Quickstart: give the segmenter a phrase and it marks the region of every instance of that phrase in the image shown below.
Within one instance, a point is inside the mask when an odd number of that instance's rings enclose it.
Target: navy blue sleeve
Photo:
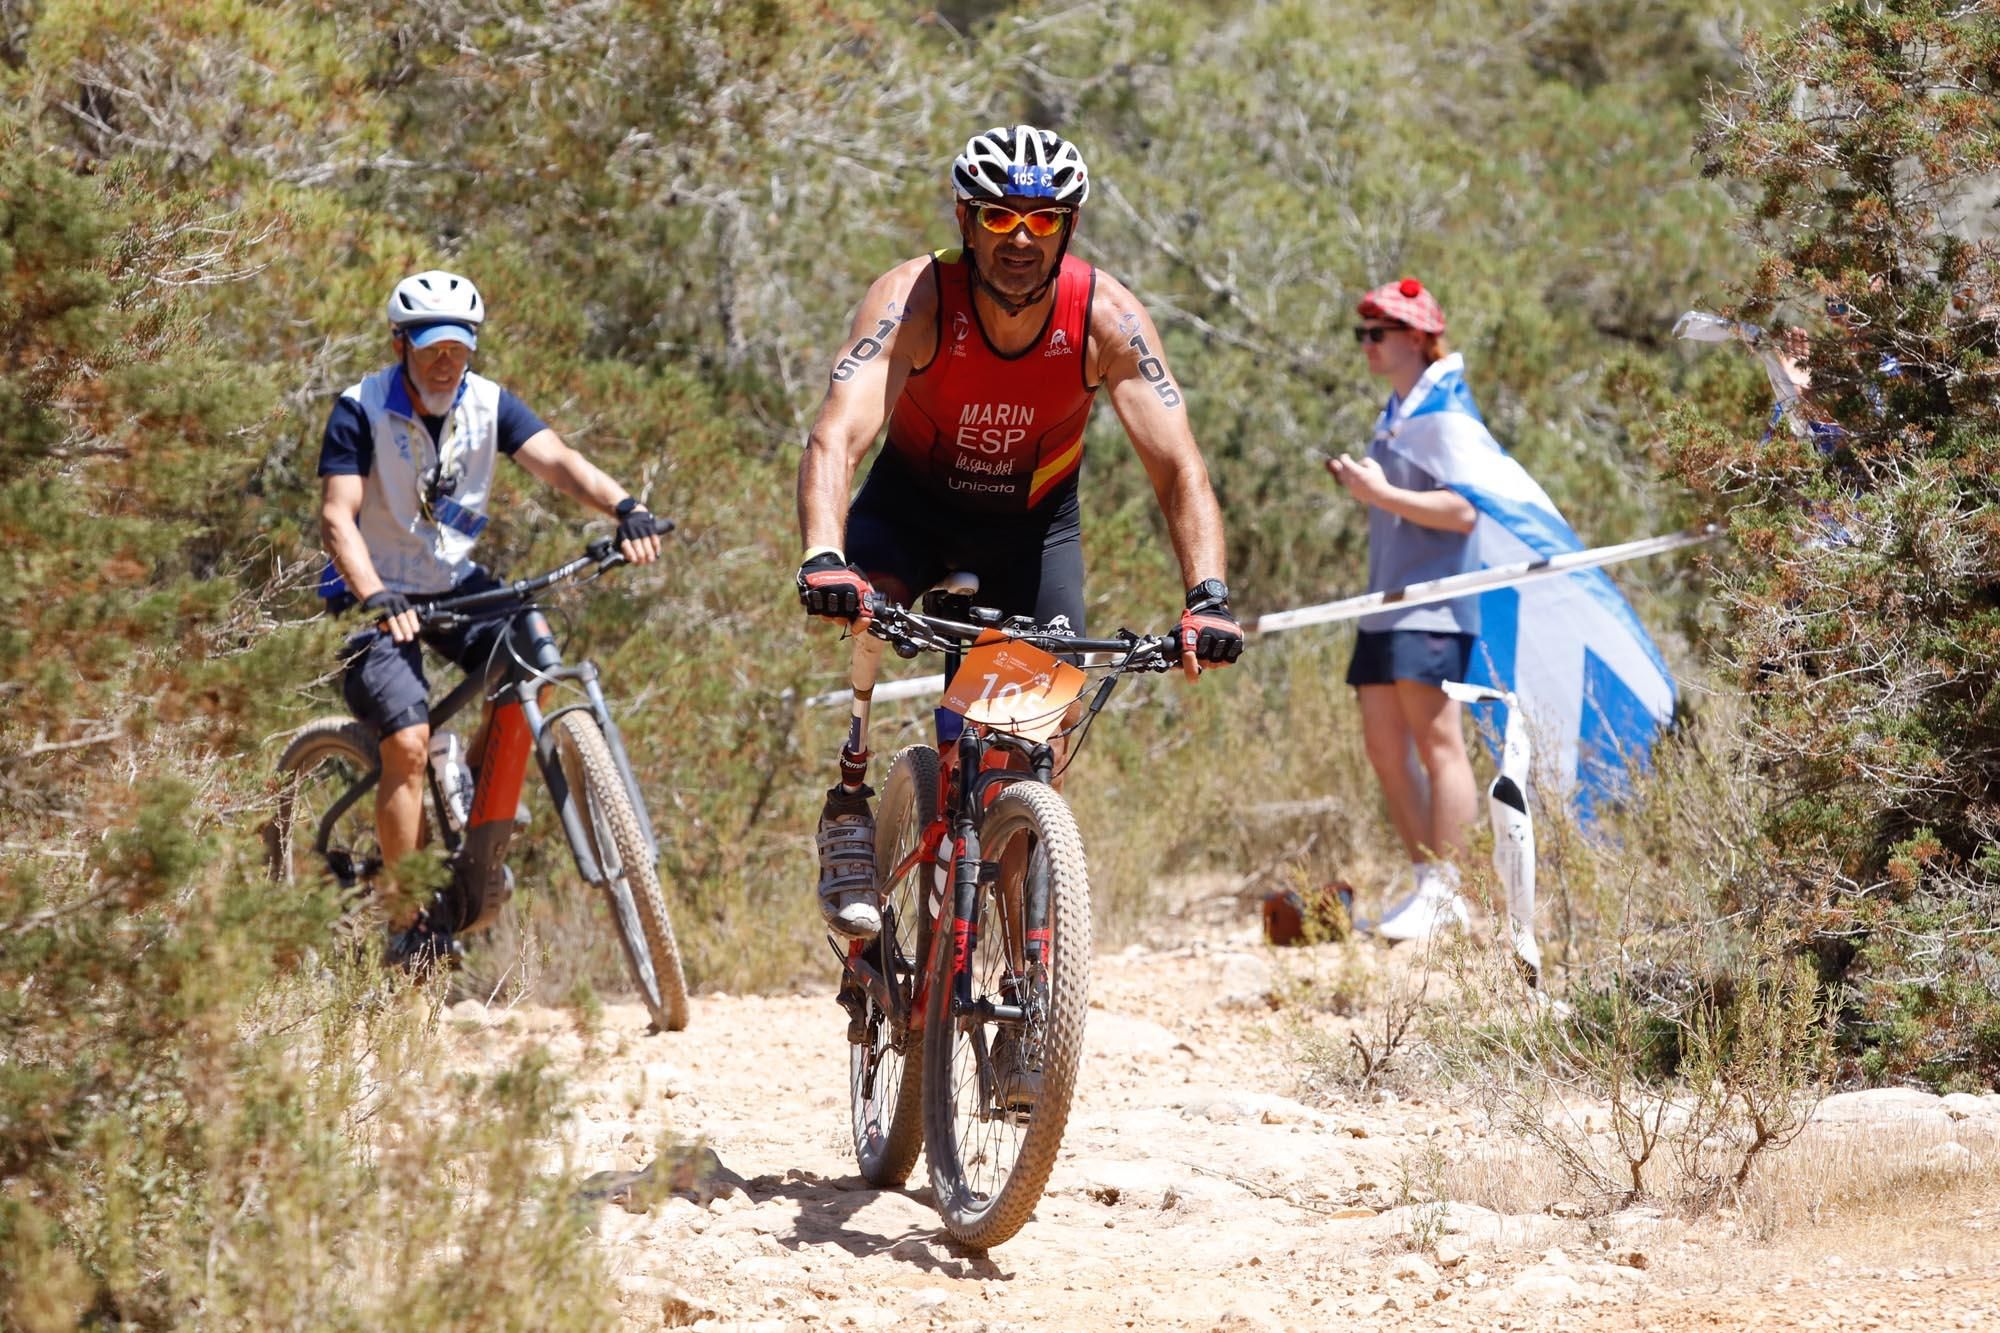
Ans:
[[[344,397],[336,401],[325,429],[318,469],[318,476],[341,475],[368,476],[372,469],[373,453],[373,436],[359,402]]]
[[[509,391],[502,389],[498,408],[497,437],[498,450],[504,455],[511,456],[530,438],[548,427],[524,402]]]

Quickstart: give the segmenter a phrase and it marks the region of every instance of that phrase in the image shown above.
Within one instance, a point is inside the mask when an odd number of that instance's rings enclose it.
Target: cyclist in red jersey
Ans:
[[[1120,282],[1067,253],[1090,182],[1077,148],[1052,132],[1025,126],[997,127],[973,136],[951,166],[961,247],[909,260],[875,280],[863,301],[806,445],[798,480],[798,509],[805,554],[795,582],[807,614],[864,625],[867,595],[877,589],[905,605],[952,569],[978,576],[980,603],[1079,635],[1086,633],[1077,487],[1086,422],[1096,393],[1104,388],[1155,489],[1187,590],[1180,626],[1188,671],[1235,662],[1244,640],[1228,604],[1221,514],[1153,320]],[[833,931],[864,939],[880,931],[864,707],[859,708],[841,756],[841,781],[829,791],[818,832],[821,912]],[[884,644],[857,635],[854,680],[864,701]],[[887,441],[850,508],[853,475],[886,423]]]

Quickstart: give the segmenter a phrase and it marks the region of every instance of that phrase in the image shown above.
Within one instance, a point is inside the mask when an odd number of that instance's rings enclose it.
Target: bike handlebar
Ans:
[[[1122,655],[1114,665],[1119,670],[1166,672],[1181,664],[1177,635],[1139,635],[1123,631],[1117,638],[1099,639],[1077,637],[1040,627],[1024,628],[1009,623],[987,624],[968,623],[911,611],[878,593],[864,599],[869,616],[865,632],[887,641],[906,657],[925,651],[946,651],[957,645],[971,643],[991,631],[1059,654],[1100,652]]]
[[[455,595],[447,594],[434,597],[412,596],[410,602],[424,622],[442,622],[462,617],[469,612],[523,600],[550,587],[590,571],[600,574],[630,562],[617,550],[615,537],[603,536],[589,542],[583,554],[541,575],[480,592]],[[671,519],[656,518],[662,536],[676,527]]]

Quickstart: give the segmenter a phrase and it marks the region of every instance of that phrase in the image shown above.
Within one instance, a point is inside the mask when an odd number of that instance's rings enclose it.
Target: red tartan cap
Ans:
[[[1383,285],[1367,293],[1358,304],[1357,311],[1362,317],[1396,321],[1416,330],[1428,333],[1442,333],[1445,328],[1445,319],[1438,301],[1417,279],[1405,277],[1398,282]]]

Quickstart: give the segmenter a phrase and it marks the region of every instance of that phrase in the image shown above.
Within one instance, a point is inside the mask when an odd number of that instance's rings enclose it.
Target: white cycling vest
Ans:
[[[357,527],[377,572],[388,589],[405,593],[433,594],[448,591],[473,571],[472,549],[486,521],[485,512],[498,456],[498,412],[502,391],[496,383],[468,371],[444,425],[443,440],[434,440],[409,399],[400,364],[371,375],[346,390],[341,397],[358,402],[372,430],[374,454],[372,470],[365,480]],[[424,472],[441,461],[441,476],[457,478],[447,497],[440,494],[427,519],[423,506]]]

